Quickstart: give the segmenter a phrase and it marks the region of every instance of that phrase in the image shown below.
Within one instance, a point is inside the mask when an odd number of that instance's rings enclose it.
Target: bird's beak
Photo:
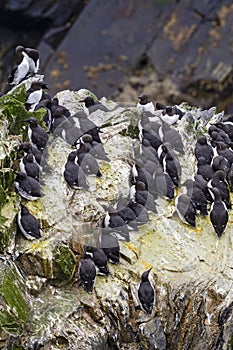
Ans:
[[[28,119],[24,119],[26,120],[20,120],[20,122],[25,122],[29,123],[31,121]]]

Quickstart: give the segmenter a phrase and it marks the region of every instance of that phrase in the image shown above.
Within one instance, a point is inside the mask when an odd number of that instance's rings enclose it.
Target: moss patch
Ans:
[[[16,333],[23,329],[29,318],[29,309],[25,295],[25,288],[22,278],[13,262],[4,263],[1,269],[2,277],[0,288],[0,293],[4,301],[1,303],[0,316],[0,325],[9,332]]]
[[[75,268],[75,259],[73,254],[70,249],[66,246],[60,246],[56,248],[54,256],[54,277],[60,280],[63,280],[68,281],[72,278]]]

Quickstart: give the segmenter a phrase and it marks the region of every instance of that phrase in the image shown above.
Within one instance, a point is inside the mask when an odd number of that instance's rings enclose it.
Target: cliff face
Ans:
[[[101,128],[104,147],[111,161],[99,161],[102,178],[88,176],[89,190],[85,191],[68,189],[63,177],[63,167],[68,155],[73,148],[61,138],[50,136],[47,152],[44,159],[50,170],[42,173],[40,181],[44,195],[40,200],[30,202],[20,199],[13,186],[14,175],[12,169],[18,169],[19,155],[16,150],[21,140],[26,138],[26,130],[19,121],[27,115],[34,115],[41,121],[45,111],[28,112],[24,109],[25,89],[23,83],[19,88],[0,98],[1,118],[1,194],[1,277],[0,284],[1,304],[0,315],[1,337],[0,348],[41,349],[175,349],[231,349],[232,339],[232,287],[233,270],[231,227],[232,215],[229,211],[229,222],[222,239],[217,237],[208,217],[198,216],[195,229],[181,222],[175,212],[175,200],[156,199],[158,214],[149,213],[150,221],[137,231],[130,232],[130,242],[120,241],[121,263],[117,265],[109,264],[110,276],[97,276],[94,292],[90,294],[84,291],[80,283],[77,267],[83,254],[83,244],[97,245],[103,218],[105,214],[104,206],[116,203],[120,196],[126,197],[129,193],[131,168],[139,147],[137,124],[139,117],[135,107],[121,106],[104,98],[100,101],[109,108],[109,112],[95,111],[88,117]],[[179,156],[182,167],[182,183],[195,172],[196,163],[193,153],[193,147],[198,135],[206,134],[208,124],[220,119],[222,115],[216,115],[215,108],[205,111],[183,104],[186,114],[175,127],[181,133],[186,154]],[[30,242],[17,232],[15,221],[20,201],[26,204],[29,209],[41,222],[43,233],[40,239]],[[152,266],[152,278],[155,290],[155,305],[151,317],[138,308],[137,288],[142,272]],[[68,108],[73,115],[84,107],[79,101],[92,92],[82,89],[78,91],[63,91],[57,94],[60,104]],[[175,196],[181,192],[181,187]]]

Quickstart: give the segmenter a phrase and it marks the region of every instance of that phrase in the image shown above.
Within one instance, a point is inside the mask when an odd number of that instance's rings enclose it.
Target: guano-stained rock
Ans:
[[[232,213],[229,211],[229,223],[223,236],[220,240],[215,233],[208,217],[198,216],[195,229],[181,222],[175,211],[174,200],[167,200],[160,197],[156,200],[158,214],[149,213],[150,222],[140,227],[138,232],[130,231],[130,242],[121,242],[122,255],[120,265],[109,264],[110,276],[97,275],[94,293],[89,294],[84,291],[78,276],[78,265],[83,253],[83,243],[97,244],[105,211],[104,205],[114,204],[122,195],[127,196],[129,192],[131,168],[139,143],[136,135],[138,116],[135,106],[124,108],[102,98],[103,103],[109,106],[110,112],[94,114],[93,119],[102,129],[103,146],[112,162],[99,161],[100,169],[103,174],[103,178],[87,177],[90,188],[86,191],[70,189],[64,181],[62,169],[67,156],[73,148],[61,138],[52,139],[45,158],[51,170],[41,175],[43,197],[36,201],[25,203],[33,214],[40,220],[42,227],[42,237],[36,241],[28,241],[16,232],[15,219],[20,200],[12,187],[9,187],[9,226],[12,237],[10,245],[6,242],[6,251],[9,261],[1,263],[11,266],[11,273],[5,280],[7,285],[14,284],[14,294],[5,295],[0,308],[1,346],[17,346],[23,349],[32,349],[36,347],[67,348],[75,350],[79,343],[79,349],[187,349],[229,349],[232,335],[232,247],[233,243],[231,233]],[[184,143],[185,155],[179,156],[182,167],[182,182],[191,176],[195,170],[194,143],[198,136],[206,133],[209,123],[222,117],[213,109],[205,111],[182,104],[187,114],[175,127],[180,131]],[[152,266],[151,276],[155,291],[155,304],[151,317],[139,308],[137,289],[142,272]],[[84,107],[79,101],[81,97],[92,93],[86,90],[60,93],[62,104],[74,112]],[[10,337],[13,328],[18,337]],[[176,190],[176,196],[181,193],[182,187]],[[6,117],[2,112],[2,121]],[[11,134],[6,133],[10,140]],[[16,266],[21,268],[23,275]]]

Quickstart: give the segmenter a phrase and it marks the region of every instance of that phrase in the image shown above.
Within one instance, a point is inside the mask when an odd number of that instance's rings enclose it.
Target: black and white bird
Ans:
[[[213,177],[214,171],[211,165],[207,162],[206,158],[201,156],[197,160],[197,168],[196,173],[202,175],[204,179],[208,181]]]
[[[18,45],[15,49],[16,58],[16,62],[8,78],[8,83],[12,85],[17,85],[26,78],[34,75],[38,72],[39,68],[39,53],[37,50],[30,48],[26,48],[21,45]]]
[[[217,146],[217,142],[223,142],[228,145],[231,145],[232,142],[228,134],[222,129],[216,127],[216,125],[210,125],[209,129],[208,127],[208,132],[210,136],[210,140],[212,147],[216,147]]]
[[[138,227],[137,218],[135,213],[132,208],[131,209],[129,205],[128,207],[129,202],[127,198],[121,198],[118,202],[116,208],[117,213],[118,213],[128,226],[136,231],[138,231]]]
[[[50,130],[50,132],[54,133],[55,132],[58,134],[56,135],[60,135],[62,131],[65,127],[65,124],[70,124],[71,128],[73,125],[72,123],[71,125],[70,119],[69,119],[64,115],[64,111],[62,107],[63,106],[58,106],[52,115],[51,125]]]
[[[183,194],[183,193],[178,196],[177,196],[175,200],[176,210],[177,213],[182,222],[183,222],[190,225],[195,228],[196,226],[196,211],[195,207],[192,202],[190,197],[186,194]]]
[[[21,233],[29,240],[33,240],[41,237],[42,232],[40,223],[36,217],[30,213],[27,207],[21,204],[21,209],[18,214],[17,217],[17,223]]]
[[[102,248],[98,248],[93,246],[85,246],[85,255],[87,258],[89,254],[92,258],[97,270],[97,273],[103,275],[109,275],[108,261],[107,257]]]
[[[149,160],[154,161],[158,160],[158,155],[156,149],[152,147],[149,141],[145,138],[143,138],[140,145],[140,155]]]
[[[153,130],[152,129],[150,123],[147,123],[143,128],[140,134],[139,135],[140,142],[143,142],[144,139],[147,139],[152,147],[156,150],[158,150],[159,146],[163,143],[162,142],[160,138],[159,133],[157,133]]]
[[[70,113],[69,109],[60,104],[59,103],[59,99],[56,97],[54,97],[51,101],[51,105],[50,109],[53,117],[54,117],[55,112],[58,107],[61,108],[62,108],[62,112],[63,114],[66,118],[70,118],[71,117],[71,113]]]
[[[96,268],[94,263],[92,259],[90,258],[86,258],[88,259],[82,259],[80,260],[78,272],[79,272],[80,279],[82,283],[84,288],[88,293],[92,293],[94,288],[96,277]]]
[[[233,122],[229,122],[229,121],[227,122],[221,122],[215,123],[216,126],[221,129],[225,131],[225,133],[227,133],[233,143]]]
[[[194,177],[194,179],[196,187],[200,188],[203,192],[204,193],[206,198],[208,202],[212,202],[212,197],[211,197],[207,184],[208,186],[208,181],[206,179],[205,180],[201,174],[195,174]]]
[[[34,111],[36,111],[40,109],[44,108],[45,110],[46,111],[43,119],[45,123],[49,130],[51,129],[52,120],[51,107],[51,103],[52,105],[51,99],[47,98],[45,99],[43,99],[34,107]]]
[[[215,155],[212,160],[211,165],[214,171],[215,172],[219,170],[223,170],[227,177],[230,170],[230,165],[228,161],[225,157],[219,155]]]
[[[180,154],[184,154],[184,147],[181,135],[180,134],[174,127],[169,126],[169,124],[163,122],[159,132],[160,137],[163,143],[168,142],[169,142],[173,150],[179,153]]]
[[[231,202],[229,189],[229,185],[226,178],[225,172],[222,170],[217,170],[213,175],[212,179],[210,180],[209,181],[207,185],[210,190],[210,193],[212,193],[211,189],[214,188],[218,188],[219,191],[221,196],[222,201],[224,202],[228,210],[232,208]]]
[[[14,183],[15,183],[15,187],[19,193],[22,197],[28,200],[36,200],[42,197],[42,194],[39,182],[35,179],[29,176],[22,172],[16,172],[16,175]]]
[[[81,129],[83,134],[88,134],[92,136],[93,141],[95,141],[101,143],[100,135],[101,131],[99,127],[89,119],[88,119],[86,115],[83,111],[80,111],[71,116],[75,122],[76,126]]]
[[[188,179],[181,185],[184,186],[185,186],[187,190],[187,195],[190,197],[193,204],[196,210],[199,210],[201,215],[205,216],[208,215],[207,206],[207,204],[208,202],[204,192],[200,189],[192,179]]]
[[[21,81],[25,79],[29,71],[29,61],[26,53],[23,46],[20,45],[15,48],[16,60],[16,62],[12,69],[10,74],[8,78],[8,83],[12,85],[18,85]]]
[[[180,186],[181,176],[181,172],[182,174],[181,166],[178,157],[174,156],[174,155],[172,152],[168,151],[165,156],[163,160],[163,168],[164,172],[168,174],[172,180],[175,186],[178,187]]]
[[[231,167],[231,164],[233,164],[233,153],[232,149],[230,149],[228,145],[226,145],[223,141],[222,143],[221,141],[217,143],[217,151],[218,155],[220,155],[227,159]]]
[[[109,228],[102,228],[100,239],[100,246],[103,250],[109,262],[116,264],[120,264],[120,248],[119,241],[116,234],[113,229]]]
[[[148,211],[151,211],[156,214],[158,213],[156,208],[156,204],[153,195],[146,189],[146,185],[141,181],[137,181],[131,186],[130,191],[130,197],[132,201],[143,205]]]
[[[158,195],[169,199],[173,199],[174,197],[174,191],[175,187],[174,183],[169,175],[165,172],[162,171],[164,170],[160,167],[158,167],[156,173],[155,172],[155,177],[156,187]]]
[[[38,50],[37,50],[33,48],[24,48],[24,52],[26,53],[26,56],[28,60],[29,64],[29,70],[30,76],[32,76],[38,73],[40,66],[39,54]]]
[[[86,153],[87,152],[80,150],[82,149],[77,149],[76,153],[77,157],[77,162],[82,169],[86,175],[94,175],[100,178],[101,176],[102,178],[102,173],[100,172],[99,165],[96,159],[90,152]]]
[[[206,136],[203,135],[198,138],[194,148],[194,152],[196,159],[203,157],[205,158],[208,164],[210,164],[214,154],[212,146],[208,142]]]
[[[149,280],[149,274],[152,268],[150,268],[150,269],[144,272],[143,273],[141,276],[141,281],[139,285],[138,291],[138,295],[141,307],[144,311],[150,315],[151,315],[153,310],[155,299],[155,294],[154,289],[150,281]]]
[[[111,207],[106,210],[106,211],[103,222],[103,227],[106,228],[110,228],[115,229],[115,233],[116,233],[118,238],[126,240],[127,242],[130,240],[129,235],[129,230],[127,225],[124,220],[114,208]]]
[[[128,205],[134,212],[136,216],[137,222],[139,224],[144,224],[148,222],[149,220],[149,216],[146,208],[142,204],[132,201],[130,201]]]
[[[151,102],[148,96],[149,95],[143,94],[137,98],[139,99],[139,100],[136,107],[138,112],[141,114],[142,112],[147,111],[152,113],[152,115],[155,111],[154,105],[153,102]]]
[[[28,131],[28,137],[31,143],[35,146],[41,151],[43,151],[45,148],[49,138],[47,133],[44,128],[40,126],[37,119],[33,117],[31,117],[29,118],[21,121],[24,122],[25,122],[29,124]]]
[[[146,124],[150,124],[152,130],[156,133],[158,133],[161,126],[161,122],[160,119],[150,112],[146,111],[143,111],[140,116],[138,123],[138,128],[140,133]]]
[[[166,143],[162,143],[159,147],[157,151],[158,157],[160,164],[162,167],[163,169],[164,167],[164,159],[167,153],[170,152],[173,158],[177,158],[177,154],[173,151],[171,144],[168,142],[164,142]]]
[[[27,154],[32,153],[34,156],[35,160],[39,165],[41,162],[41,160],[43,152],[36,147],[31,144],[31,142],[27,141],[28,142],[24,142],[19,145],[18,151],[24,151],[24,155],[26,156]]]
[[[146,189],[154,196],[155,200],[158,196],[157,194],[156,183],[153,177],[154,173],[155,172],[157,168],[157,164],[152,162],[151,168],[150,166],[148,170],[145,166],[145,164],[142,159],[142,158],[137,157],[139,158],[135,158],[135,162],[132,167],[132,174],[133,182],[138,181],[144,182]]]
[[[172,125],[176,123],[183,115],[181,111],[175,106],[166,106],[165,109],[163,109],[160,115],[161,120],[169,125]]]
[[[218,189],[216,188],[212,188],[209,190],[211,190],[213,194],[215,199],[211,206],[210,211],[210,217],[211,223],[213,227],[219,238],[221,238],[222,235],[225,230],[226,227],[228,222],[228,212],[225,203],[222,201],[220,193]]]
[[[72,151],[68,156],[67,160],[64,167],[64,171],[63,174],[66,181],[71,188],[76,189],[83,189],[87,190],[89,188],[84,171],[83,170],[76,162],[76,151]]]
[[[41,170],[39,165],[35,160],[33,153],[29,153],[20,159],[20,169],[21,171],[26,173],[27,175],[32,177],[39,181],[40,171]]]
[[[88,96],[82,100],[78,101],[80,102],[84,102],[86,108],[84,110],[87,115],[88,115],[98,110],[103,110],[101,111],[107,112],[110,110],[100,102],[99,101],[95,101],[93,97],[92,96]]]
[[[43,89],[48,89],[48,85],[43,82],[37,81],[33,81],[31,84],[31,86],[26,92],[25,108],[30,111],[34,111],[34,109],[39,102],[41,101],[43,94]]]
[[[82,150],[86,153],[90,153],[91,154],[97,159],[104,160],[108,162],[110,161],[110,160],[107,155],[102,144],[93,140],[92,136],[89,134],[84,134],[77,140],[76,141],[76,145],[77,149],[81,149]]]

